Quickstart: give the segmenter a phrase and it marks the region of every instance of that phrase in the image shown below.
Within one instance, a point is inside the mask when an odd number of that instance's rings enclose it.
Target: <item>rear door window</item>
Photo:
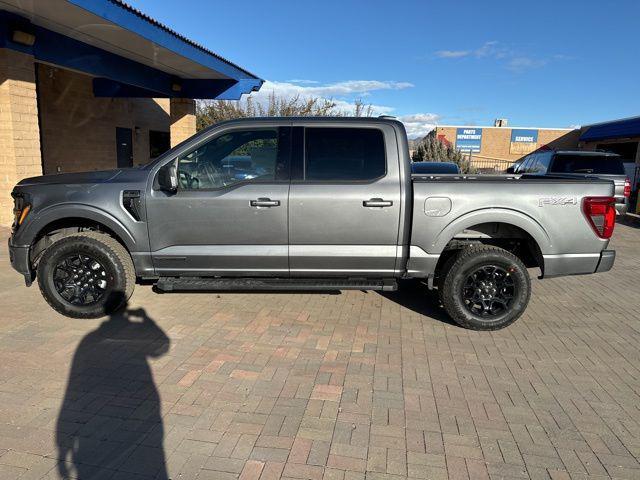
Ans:
[[[564,173],[614,175],[624,175],[625,172],[623,164],[619,157],[601,155],[557,154],[554,158],[550,170],[553,173]]]
[[[305,167],[304,178],[308,181],[368,181],[384,176],[386,172],[386,160],[384,139],[382,130],[372,128],[305,128]]]

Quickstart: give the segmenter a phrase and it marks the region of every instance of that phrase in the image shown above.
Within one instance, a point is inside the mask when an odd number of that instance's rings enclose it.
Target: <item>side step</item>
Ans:
[[[395,291],[398,287],[395,279],[379,279],[305,278],[219,278],[197,277],[161,277],[154,286],[159,290],[164,292],[179,291],[247,291],[251,290],[262,291],[301,291],[346,290],[366,290]]]

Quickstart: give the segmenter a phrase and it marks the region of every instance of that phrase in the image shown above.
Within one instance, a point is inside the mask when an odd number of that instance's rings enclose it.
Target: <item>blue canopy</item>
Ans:
[[[25,2],[21,0],[3,0],[0,15],[0,47],[9,48],[32,54],[36,60],[89,74],[94,77],[94,92],[96,96],[208,98],[213,99],[238,99],[243,94],[258,90],[264,81],[255,75],[204,47],[188,39],[120,0],[50,0],[39,2]]]

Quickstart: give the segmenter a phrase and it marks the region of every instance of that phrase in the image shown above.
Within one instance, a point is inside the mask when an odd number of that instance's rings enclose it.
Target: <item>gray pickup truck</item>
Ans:
[[[610,181],[541,177],[412,175],[406,133],[401,122],[388,118],[272,118],[229,121],[207,128],[142,168],[43,176],[23,180],[14,188],[15,222],[9,244],[11,263],[30,285],[36,277],[45,300],[59,313],[76,318],[98,317],[121,307],[132,293],[136,281],[152,282],[159,291],[396,289],[399,279],[420,279],[431,288],[437,288],[443,306],[456,323],[471,329],[488,330],[508,326],[524,312],[530,297],[529,268],[539,268],[542,277],[603,272],[612,268],[616,252],[607,249],[615,222],[614,187]]]

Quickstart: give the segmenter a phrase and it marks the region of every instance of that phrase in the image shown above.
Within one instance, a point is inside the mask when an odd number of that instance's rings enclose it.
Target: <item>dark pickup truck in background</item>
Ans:
[[[482,330],[501,328],[513,322],[525,311],[530,295],[529,268],[538,268],[542,277],[602,272],[612,268],[616,252],[607,249],[615,222],[614,185],[608,180],[538,176],[440,176],[412,174],[406,134],[401,122],[387,118],[264,118],[224,122],[203,131],[141,168],[36,177],[21,181],[14,189],[15,221],[9,244],[11,263],[29,285],[36,277],[45,300],[61,314],[79,318],[98,317],[122,306],[132,293],[136,281],[153,282],[158,290],[326,290],[347,289],[394,290],[399,279],[418,279],[437,289],[447,313],[461,326]]]
[[[543,151],[535,152],[522,159],[514,169],[513,173],[519,174],[564,176],[578,178],[595,178],[613,181],[615,187],[615,193],[616,209],[619,214],[627,213],[631,191],[631,183],[625,172],[622,157],[617,154],[599,151],[581,151]]]

